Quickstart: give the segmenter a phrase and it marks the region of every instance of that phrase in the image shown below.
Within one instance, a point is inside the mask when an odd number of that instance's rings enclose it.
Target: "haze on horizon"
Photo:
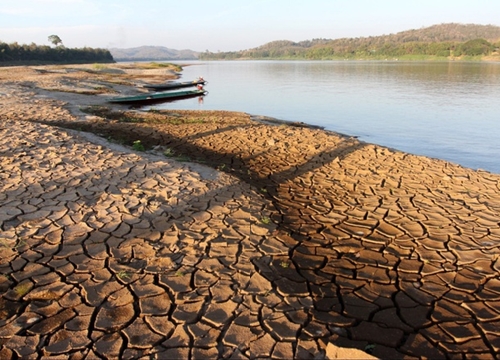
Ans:
[[[9,43],[49,45],[48,36],[54,34],[59,36],[66,47],[132,48],[145,45],[162,46],[178,50],[187,49],[198,51],[235,51],[256,47],[275,40],[299,41],[320,38],[336,39],[347,37],[361,37],[382,35],[444,23],[454,23],[490,25],[500,26],[500,1],[496,0],[318,0],[256,0],[252,1],[230,0],[199,0],[183,1],[161,0],[29,0],[18,1],[0,0],[0,41]]]

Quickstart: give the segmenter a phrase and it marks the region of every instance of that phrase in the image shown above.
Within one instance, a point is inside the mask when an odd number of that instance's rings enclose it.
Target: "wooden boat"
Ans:
[[[159,91],[164,90],[170,90],[188,87],[191,87],[200,85],[204,85],[208,82],[202,79],[198,79],[193,81],[187,82],[170,82],[162,84],[147,84],[142,86],[151,90]]]
[[[150,103],[166,101],[175,100],[179,99],[206,95],[208,92],[202,89],[200,90],[196,90],[188,90],[172,92],[158,92],[138,95],[132,96],[109,98],[111,99],[106,100],[111,103]]]

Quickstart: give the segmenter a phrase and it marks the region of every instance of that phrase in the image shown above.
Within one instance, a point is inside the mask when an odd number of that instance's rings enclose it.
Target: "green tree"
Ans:
[[[58,35],[50,35],[49,37],[48,35],[48,40],[53,44],[56,46],[59,44],[62,44],[62,41]]]
[[[467,55],[471,56],[486,55],[490,54],[494,47],[489,42],[484,39],[474,39],[461,44],[457,50],[460,54]]]

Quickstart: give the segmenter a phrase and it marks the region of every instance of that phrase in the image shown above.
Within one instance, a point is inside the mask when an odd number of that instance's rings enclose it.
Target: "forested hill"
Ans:
[[[216,53],[208,52],[200,53],[199,58],[203,60],[218,59],[331,59],[343,58],[366,59],[403,58],[427,58],[431,57],[456,58],[475,58],[492,55],[497,57],[500,44],[500,26],[448,23],[386,35],[354,38],[328,39],[315,39],[296,42],[286,40],[274,41],[256,48],[234,52],[220,52]]]

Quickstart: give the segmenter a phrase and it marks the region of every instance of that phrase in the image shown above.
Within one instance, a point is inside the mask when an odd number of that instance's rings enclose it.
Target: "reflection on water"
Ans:
[[[252,114],[269,116],[287,120],[300,121],[322,126],[333,131],[359,136],[362,140],[391,147],[408,152],[449,160],[473,168],[482,168],[500,174],[500,144],[497,140],[500,130],[500,63],[426,62],[396,62],[316,61],[312,62],[290,61],[217,61],[205,63],[190,62],[193,66],[184,67],[183,80],[195,79],[201,75],[210,82],[205,88],[209,93],[200,104],[196,98],[157,106],[163,108],[245,111]]]

